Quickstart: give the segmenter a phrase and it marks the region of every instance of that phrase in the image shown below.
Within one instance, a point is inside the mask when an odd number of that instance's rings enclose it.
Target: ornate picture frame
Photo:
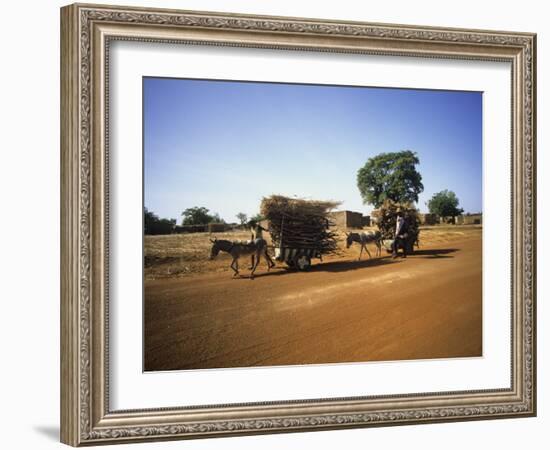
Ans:
[[[61,441],[73,446],[158,440],[320,430],[359,427],[535,416],[536,412],[536,111],[536,35],[528,33],[441,28],[230,14],[76,4],[61,8],[61,405]],[[109,273],[108,266],[109,152],[108,69],[110,44],[116,40],[293,50],[509,62],[511,66],[512,129],[512,219],[511,384],[509,388],[472,391],[413,393],[402,395],[301,400],[223,405],[114,411],[109,403]]]

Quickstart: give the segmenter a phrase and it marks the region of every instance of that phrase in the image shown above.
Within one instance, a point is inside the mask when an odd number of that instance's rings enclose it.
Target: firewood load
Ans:
[[[375,219],[382,236],[382,239],[389,240],[394,239],[397,219],[397,215],[398,211],[403,212],[404,217],[408,224],[409,228],[409,235],[417,239],[419,232],[420,220],[418,211],[411,203],[398,203],[386,199],[379,209],[373,211],[371,214]]]
[[[260,210],[261,215],[269,221],[269,230],[274,246],[280,246],[305,249],[316,249],[323,253],[331,253],[337,249],[337,235],[328,229],[333,225],[329,217],[329,213],[340,204],[339,202],[310,200],[274,195],[262,199]]]

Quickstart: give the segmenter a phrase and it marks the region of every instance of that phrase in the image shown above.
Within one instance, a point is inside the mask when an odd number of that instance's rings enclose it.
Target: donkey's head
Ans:
[[[352,233],[346,233],[346,248],[349,248],[352,244],[353,242],[353,238]]]
[[[213,239],[210,239],[212,245],[209,259],[212,260],[218,255],[221,249],[218,242],[217,238]]]

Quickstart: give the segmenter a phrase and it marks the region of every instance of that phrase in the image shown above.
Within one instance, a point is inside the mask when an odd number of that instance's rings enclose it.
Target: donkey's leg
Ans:
[[[238,265],[238,258],[234,256],[230,267],[233,269],[234,273],[233,277],[234,276],[235,278],[238,274],[239,276]]]
[[[365,249],[369,257],[370,260],[372,257],[370,252],[368,248],[366,242],[365,245]]]
[[[376,256],[381,256],[381,242],[379,241],[375,241],[377,251],[376,249]]]
[[[361,259],[362,254],[364,246],[364,244],[362,243],[360,243],[361,248],[360,249],[360,253],[358,259],[359,262]]]
[[[251,254],[251,264],[249,268],[249,270],[252,270],[254,266],[254,254]]]

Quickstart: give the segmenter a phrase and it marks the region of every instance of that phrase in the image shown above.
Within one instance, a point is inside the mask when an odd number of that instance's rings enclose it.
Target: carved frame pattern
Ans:
[[[62,213],[62,405],[62,442],[75,445],[123,442],[155,438],[176,438],[322,429],[342,427],[416,423],[508,417],[533,416],[536,410],[535,323],[535,197],[535,64],[536,36],[531,34],[324,21],[316,20],[82,5],[72,5],[62,9],[62,109],[62,160],[62,201],[68,202]],[[257,404],[266,408],[266,416],[237,417],[188,420],[183,416],[185,409],[129,412],[110,412],[108,405],[108,372],[104,347],[108,336],[96,331],[98,316],[107,320],[108,304],[95,305],[94,286],[105,286],[95,279],[96,249],[103,244],[94,227],[106,220],[104,213],[95,219],[98,172],[105,167],[94,163],[94,150],[102,143],[94,142],[94,132],[98,125],[95,107],[94,96],[101,87],[97,79],[97,51],[107,61],[110,39],[122,39],[305,50],[368,53],[425,57],[508,60],[513,64],[513,97],[523,100],[513,115],[513,160],[518,172],[512,191],[518,202],[512,219],[518,234],[514,237],[516,281],[521,280],[521,286],[515,286],[516,298],[512,369],[513,376],[520,375],[510,392],[499,390],[469,393],[471,400],[462,400],[468,393],[411,394],[411,400],[443,399],[432,406],[410,407],[385,404],[380,407],[357,413],[313,413],[315,402],[282,402],[278,407],[301,405],[306,409],[285,414],[268,403]],[[201,30],[200,39],[159,37],[144,31],[155,28],[162,30]],[[97,26],[103,24],[120,26],[131,32],[102,35]],[[315,45],[318,37],[334,39],[334,45]],[[410,396],[396,396],[395,401],[405,400]],[[214,414],[224,406],[214,407],[210,410]],[[224,31],[220,40],[214,30]],[[99,206],[105,208],[108,203],[107,197]],[[254,41],[263,34],[269,39]],[[103,361],[97,362],[97,355],[102,355]],[[149,413],[150,419],[142,420]]]

